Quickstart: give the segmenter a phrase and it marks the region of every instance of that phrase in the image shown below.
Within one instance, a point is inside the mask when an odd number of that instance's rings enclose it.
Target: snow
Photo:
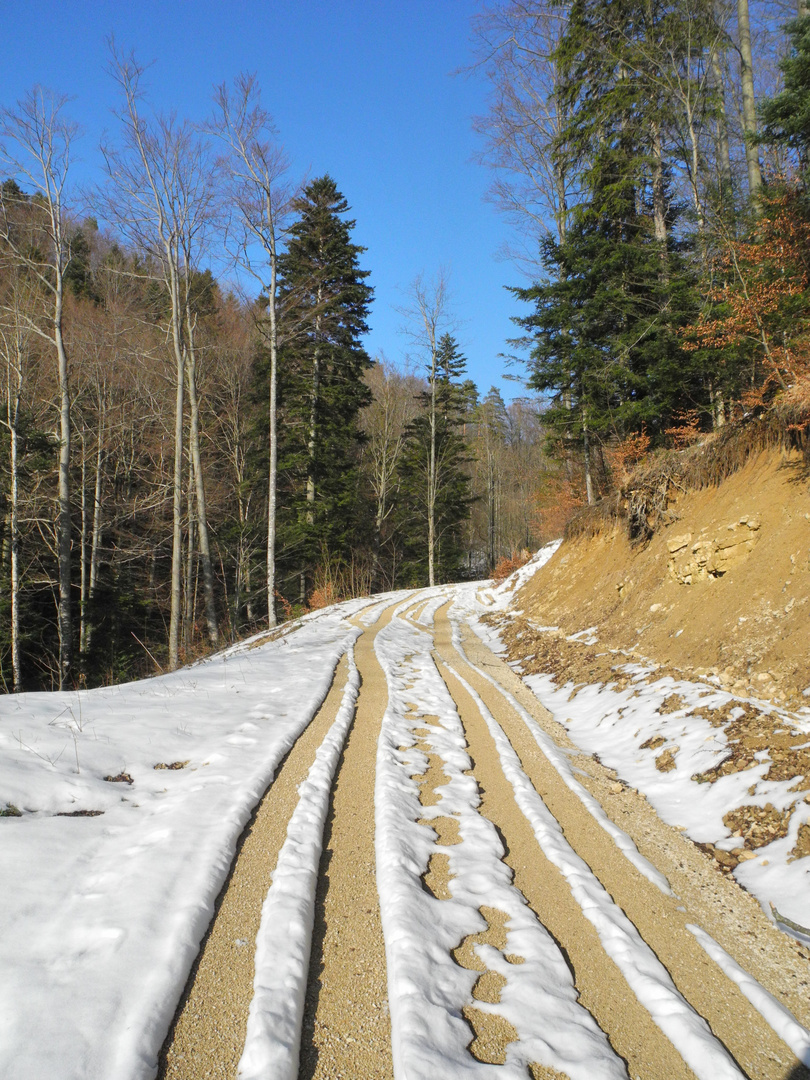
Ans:
[[[692,924],[687,924],[687,928],[691,931],[706,952],[738,987],[769,1025],[790,1048],[803,1064],[810,1065],[810,1032],[799,1024],[791,1012],[779,1002],[749,974],[737,964],[734,960],[713,938],[700,928]]]
[[[492,685],[521,717],[544,755],[566,785],[578,798],[597,823],[603,828],[626,857],[644,877],[666,895],[671,895],[672,891],[666,877],[651,864],[638,850],[630,836],[610,819],[596,798],[589,793],[575,778],[573,768],[559,747],[545,734],[537,723],[515,698],[482,669],[476,668],[479,674]],[[455,647],[466,658],[459,631],[458,618],[453,618],[453,638]]]
[[[378,887],[386,946],[395,1076],[416,1080],[471,1077],[525,1078],[527,1064],[533,1061],[566,1073],[573,1080],[626,1077],[626,1071],[587,1011],[579,1005],[569,969],[560,951],[513,885],[497,830],[477,810],[480,801],[476,780],[464,772],[471,768],[463,729],[451,696],[431,657],[432,638],[412,624],[394,618],[376,637],[375,649],[389,681],[389,701],[379,742],[375,796]],[[508,943],[504,952],[480,943],[474,947],[480,962],[507,980],[496,1006],[475,1000],[475,1009],[499,1014],[517,1029],[520,1041],[509,1044],[505,1065],[478,1063],[466,1050],[472,1033],[460,1014],[464,1005],[472,1004],[471,991],[480,973],[458,966],[451,954],[464,938],[487,929],[480,907],[496,908],[507,915]],[[437,899],[420,882],[434,853],[448,856],[451,899]],[[435,805],[422,806],[416,779],[429,765],[426,751],[439,758],[447,781],[437,789],[441,796]],[[438,846],[434,830],[423,821],[454,816],[461,842]],[[450,594],[444,589],[417,618],[423,624]],[[525,958],[525,964],[509,963],[512,954]]]
[[[740,863],[733,872],[737,880],[760,901],[764,911],[781,929],[806,942],[805,936],[777,920],[771,908],[801,927],[810,927],[810,858],[790,860],[801,825],[810,821],[810,789],[796,789],[795,780],[764,781],[771,762],[766,752],[752,768],[722,776],[712,783],[698,783],[692,778],[718,765],[729,753],[724,724],[713,726],[700,712],[748,703],[763,712],[774,714],[785,728],[810,733],[810,716],[786,713],[766,702],[737,698],[710,683],[655,676],[654,668],[623,662],[626,658],[616,655],[617,670],[633,675],[633,685],[621,691],[614,684],[577,686],[556,684],[550,675],[525,675],[523,681],[582,751],[596,755],[625,782],[643,793],[664,821],[681,829],[694,841],[729,850],[743,845],[723,822],[723,816],[741,806],[772,804],[777,811],[793,807],[788,835],[756,850],[756,857]],[[527,581],[525,575],[508,579],[496,589],[467,586],[458,590],[454,618],[465,620],[488,646],[499,653],[505,652],[496,629],[479,621],[484,612],[508,608],[518,584]],[[675,767],[666,773],[656,769],[655,758],[666,749],[673,750]],[[659,713],[660,706],[674,694],[682,699],[683,707],[670,712]],[[589,627],[570,637],[594,644],[599,628]],[[557,547],[548,545],[537,553],[534,571],[552,556]],[[641,745],[657,737],[664,740],[653,749]]]
[[[603,947],[619,968],[639,1001],[648,1011],[652,1019],[676,1047],[699,1080],[739,1080],[743,1076],[721,1044],[714,1038],[707,1024],[678,992],[669,974],[624,913],[614,902],[585,862],[571,848],[560,827],[523,770],[518,757],[502,729],[473,688],[454,671],[455,676],[474,699],[495,742],[504,772],[512,785],[518,805],[532,827],[539,845],[546,857],[561,871],[584,915],[597,931]]]
[[[299,786],[299,801],[293,814],[263,908],[256,948],[254,994],[250,1007],[245,1045],[237,1073],[244,1080],[294,1080],[298,1076],[299,1054],[314,915],[315,899],[324,828],[335,770],[353,718],[360,682],[352,650],[349,654],[349,676],[338,713],[318,751],[305,781]]]
[[[0,809],[11,803],[22,815],[0,819],[0,877],[6,884],[0,916],[0,1074],[7,1080],[127,1080],[154,1076],[159,1050],[231,862],[239,835],[281,760],[313,716],[329,688],[335,666],[360,632],[347,619],[367,604],[363,601],[315,613],[276,636],[260,635],[190,668],[137,683],[77,693],[25,694],[0,698]],[[55,816],[78,811],[104,811],[93,818]],[[103,780],[125,772],[134,784]],[[182,768],[155,769],[155,765],[186,763]]]
[[[122,686],[75,693],[9,695],[0,700],[0,809],[9,808],[0,821],[0,874],[6,885],[0,913],[0,1074],[7,1080],[152,1080],[159,1051],[232,860],[239,836],[280,763],[324,700],[341,657],[348,652],[350,674],[341,707],[303,784],[264,906],[257,945],[255,989],[239,1076],[287,1080],[296,1074],[315,889],[331,780],[351,722],[359,684],[352,644],[394,604],[394,617],[376,633],[375,648],[390,688],[378,749],[375,795],[378,884],[386,945],[395,1075],[409,1080],[524,1077],[530,1061],[580,1080],[618,1080],[626,1069],[578,998],[564,956],[514,885],[497,830],[481,813],[462,724],[447,686],[465,686],[487,723],[520,806],[546,855],[567,877],[573,894],[635,992],[699,1077],[737,1077],[736,1067],[672,984],[669,976],[567,841],[523,771],[502,730],[473,689],[449,668],[436,666],[430,629],[437,610],[451,599],[456,646],[462,619],[498,649],[495,633],[477,617],[512,603],[516,589],[557,550],[551,544],[504,583],[392,593],[325,609],[175,673]],[[706,785],[691,780],[727,754],[726,734],[693,711],[725,704],[730,698],[713,686],[659,678],[636,666],[633,691],[590,685],[576,694],[541,675],[525,680],[582,749],[594,753],[647,796],[664,819],[682,826],[694,839],[735,846],[721,818],[744,801],[795,807],[789,833],[737,868],[737,878],[764,902],[803,926],[810,925],[809,859],[788,861],[800,824],[810,819],[810,805],[785,782],[766,783],[767,755],[753,768]],[[576,777],[576,768],[513,697],[481,670],[516,711],[563,781],[641,874],[668,893],[669,885]],[[802,1060],[808,1061],[810,1034],[698,927],[696,938]],[[465,969],[452,955],[464,938],[488,929],[482,907],[504,913],[507,946],[473,945],[479,963],[506,979],[497,1005],[471,998],[479,972]],[[502,1066],[480,1063],[467,1050],[472,1032],[462,1013],[465,1006],[499,1015],[519,1033]],[[433,854],[448,859],[449,899],[438,899],[422,884]],[[641,744],[655,734],[677,749],[673,771],[662,774]],[[433,759],[445,775],[434,805],[421,804],[419,781]],[[439,817],[457,821],[459,842],[437,843]],[[657,707],[676,692],[684,708],[661,716]]]

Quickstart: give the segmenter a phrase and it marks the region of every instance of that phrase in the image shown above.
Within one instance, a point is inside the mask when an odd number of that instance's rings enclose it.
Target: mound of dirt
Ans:
[[[669,501],[666,526],[659,528],[645,545],[631,545],[624,522],[608,523],[602,532],[565,541],[554,557],[533,576],[516,597],[515,604],[535,626],[558,626],[564,637],[593,627],[600,653],[606,648],[677,670],[687,677],[714,677],[731,693],[768,699],[791,709],[810,704],[810,481],[802,454],[765,450],[716,487],[681,492]]]

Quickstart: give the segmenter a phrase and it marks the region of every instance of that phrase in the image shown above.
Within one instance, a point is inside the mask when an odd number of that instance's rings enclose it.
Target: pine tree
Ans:
[[[763,128],[758,142],[786,146],[796,154],[803,182],[807,185],[810,162],[810,15],[805,14],[787,24],[786,28],[790,41],[790,52],[779,62],[784,78],[784,89],[773,97],[762,102],[760,106],[760,116],[763,122]]]
[[[361,343],[373,292],[365,282],[369,272],[359,269],[359,256],[366,250],[350,240],[355,222],[345,217],[350,207],[331,177],[325,175],[308,185],[294,207],[301,217],[291,229],[287,250],[279,259],[280,349],[280,397],[282,421],[279,454],[279,517],[280,561],[287,571],[299,571],[302,593],[318,559],[326,552],[329,558],[348,559],[368,518],[358,477],[359,451],[363,440],[358,414],[371,398],[362,376],[372,363]]]
[[[548,423],[569,454],[575,444],[582,449],[588,502],[595,500],[596,445],[647,428],[652,436],[660,436],[685,397],[691,399],[700,389],[676,334],[695,312],[690,277],[675,238],[679,206],[672,196],[660,145],[667,118],[665,105],[645,90],[645,79],[634,77],[649,61],[647,53],[636,48],[632,35],[646,35],[649,13],[630,0],[624,0],[622,22],[626,36],[606,50],[599,29],[618,14],[606,11],[603,0],[579,0],[573,5],[568,30],[559,49],[564,80],[560,91],[568,121],[555,152],[582,176],[579,204],[573,207],[563,241],[545,240],[541,255],[549,278],[528,289],[514,289],[516,296],[535,305],[534,315],[518,320],[533,340],[531,387],[551,396]]]
[[[401,498],[398,518],[404,546],[403,573],[411,584],[436,583],[451,579],[458,569],[462,550],[462,529],[470,508],[469,478],[465,466],[469,460],[461,430],[467,417],[470,400],[470,382],[459,382],[467,366],[453,335],[445,334],[440,339],[428,373],[428,389],[421,394],[422,411],[408,426],[406,444],[399,469]]]

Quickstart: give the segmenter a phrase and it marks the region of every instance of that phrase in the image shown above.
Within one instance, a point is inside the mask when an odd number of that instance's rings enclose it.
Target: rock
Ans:
[[[667,541],[667,545],[668,551],[672,554],[685,548],[690,542],[692,537],[692,533],[688,533],[673,537]]]
[[[652,612],[657,612],[663,609],[664,606],[663,603],[655,603],[651,605],[649,610]]]
[[[715,859],[720,865],[732,870],[738,865],[738,858],[730,852],[726,852],[716,848],[713,853]]]
[[[620,794],[624,791],[622,783],[615,782],[617,783],[612,784],[609,789],[611,794]]]
[[[663,772],[673,771],[676,767],[675,755],[679,748],[675,748],[664,750],[654,761],[657,770]]]

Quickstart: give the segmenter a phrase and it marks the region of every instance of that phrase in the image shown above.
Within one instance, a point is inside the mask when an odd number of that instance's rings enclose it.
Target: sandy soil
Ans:
[[[810,685],[810,485],[802,456],[764,451],[719,486],[682,494],[669,509],[671,521],[643,545],[630,545],[624,524],[598,535],[565,543],[519,594],[515,604],[543,625],[559,625],[567,635],[597,625],[600,645],[623,650],[692,675],[717,675],[728,689],[794,706],[808,703],[800,692]]]
[[[670,972],[679,991],[702,1016],[751,1080],[798,1080],[809,1075],[735,987],[701,951],[685,924],[696,921],[810,1027],[810,965],[802,951],[770,925],[754,902],[677,831],[662,824],[646,801],[593,759],[575,751],[566,734],[537,703],[515,674],[470,634],[465,641],[469,664],[453,646],[446,609],[440,610],[433,629],[436,664],[459,710],[482,799],[481,811],[500,830],[514,884],[565,951],[583,1005],[589,1009],[634,1078],[669,1080],[693,1077],[676,1048],[653,1023],[576,904],[562,875],[543,855],[503,773],[492,739],[474,702],[453,675],[456,670],[479,693],[508,736],[528,775],[578,852]],[[302,1044],[300,1077],[359,1079],[392,1077],[384,946],[375,883],[373,819],[373,784],[377,737],[387,698],[385,679],[373,651],[373,639],[392,609],[361,636],[355,649],[362,680],[355,720],[337,772],[325,835]],[[284,763],[245,835],[164,1051],[160,1076],[175,1078],[235,1077],[252,988],[252,952],[261,906],[300,782],[335,712],[344,675],[339,669],[330,697]],[[637,872],[559,778],[516,713],[480,672],[485,671],[513,694],[559,744],[575,754],[582,781],[649,860],[669,878],[677,897],[666,897]],[[488,930],[459,942],[452,953],[457,964],[481,972],[463,1014],[470,1028],[470,1055],[482,1062],[501,1063],[516,1031],[503,1019],[476,1009],[476,1000],[498,1004],[502,979],[483,969],[472,947],[479,940],[505,948],[504,913],[483,907]],[[436,853],[423,876],[424,885],[440,900],[452,895],[446,856]],[[422,805],[433,805],[447,778],[435,753],[419,782]],[[442,844],[456,842],[452,819],[431,820]],[[531,1076],[552,1080],[556,1073],[532,1065]]]

